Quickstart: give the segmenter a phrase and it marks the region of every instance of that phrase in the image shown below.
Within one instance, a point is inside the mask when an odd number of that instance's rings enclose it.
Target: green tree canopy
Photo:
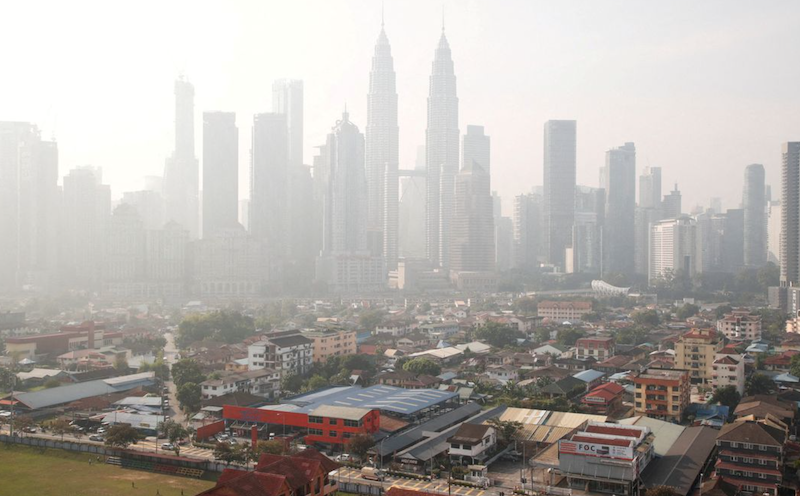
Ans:
[[[497,418],[493,418],[487,422],[496,429],[498,441],[501,446],[507,446],[515,440],[519,432],[523,426],[521,422],[513,421],[504,421]]]
[[[185,348],[194,342],[209,339],[229,343],[239,342],[255,333],[255,323],[253,319],[238,312],[217,311],[211,313],[196,315],[189,315],[179,324],[177,336],[177,343],[181,348]]]
[[[647,489],[644,496],[680,496],[680,493],[672,486],[661,485],[659,486],[655,486]]]
[[[474,332],[476,339],[484,341],[492,346],[500,348],[508,346],[513,346],[517,344],[517,339],[525,337],[522,333],[511,326],[494,322],[488,322]]]
[[[129,425],[125,424],[119,424],[111,427],[107,432],[105,436],[105,444],[111,447],[126,448],[138,439],[139,435],[137,430]]]
[[[687,303],[677,309],[676,314],[677,318],[681,320],[685,320],[697,314],[700,310],[698,306],[690,303]]]
[[[736,407],[740,401],[741,397],[735,386],[729,385],[715,390],[709,403],[728,406],[732,412]]]
[[[197,411],[200,406],[202,398],[201,388],[199,384],[192,382],[187,382],[178,388],[177,394],[177,398],[181,406],[184,411]]]
[[[403,365],[403,369],[407,371],[418,375],[422,374],[426,375],[437,376],[441,373],[441,366],[432,360],[424,357],[418,357],[407,362]]]
[[[365,460],[368,452],[375,444],[373,436],[366,433],[359,433],[351,438],[348,444],[350,451],[360,460]]]
[[[287,374],[282,378],[281,383],[281,390],[296,393],[301,392],[302,388],[303,388],[304,380],[302,376],[294,374]]]
[[[633,320],[637,325],[642,326],[657,327],[660,323],[660,319],[659,315],[657,311],[653,309],[648,309],[646,310],[641,310],[634,312],[632,316]]]
[[[563,328],[558,331],[558,342],[565,345],[570,346],[574,346],[577,340],[584,336],[584,332],[579,329],[575,328]]]
[[[769,376],[760,373],[756,373],[751,376],[746,385],[746,395],[765,394],[771,394],[775,389],[775,383]]]
[[[326,387],[329,385],[329,381],[323,377],[319,375],[314,375],[309,378],[304,388],[302,388],[308,391],[312,391]]]
[[[376,327],[380,325],[383,321],[385,316],[385,311],[378,309],[374,310],[367,310],[360,313],[359,318],[359,325],[365,329],[370,331],[374,331]]]
[[[206,380],[206,377],[203,373],[199,365],[195,360],[188,358],[184,358],[172,365],[171,372],[175,383],[179,390],[185,383],[191,382],[197,384],[198,384]]]

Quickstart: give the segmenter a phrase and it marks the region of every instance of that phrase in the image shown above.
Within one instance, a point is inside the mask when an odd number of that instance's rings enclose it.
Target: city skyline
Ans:
[[[541,184],[540,126],[549,119],[576,119],[582,131],[577,146],[577,183],[595,187],[604,152],[624,141],[636,142],[640,166],[662,167],[664,184],[680,183],[687,212],[697,203],[707,205],[711,197],[722,197],[725,209],[739,207],[742,174],[731,174],[730,181],[712,181],[715,170],[764,163],[767,183],[775,190],[779,181],[780,155],[774,151],[780,143],[793,140],[792,130],[800,128],[800,118],[790,111],[798,97],[790,92],[790,77],[753,79],[759,74],[798,71],[781,63],[798,43],[787,22],[799,8],[784,1],[753,9],[742,3],[725,3],[725,18],[712,15],[722,3],[712,2],[701,6],[685,5],[682,14],[664,18],[661,6],[632,6],[619,18],[621,2],[610,2],[601,7],[579,2],[561,11],[514,2],[461,4],[445,1],[447,31],[459,77],[460,125],[482,124],[494,138],[493,186],[504,198],[504,214],[509,216],[513,197]],[[33,67],[34,84],[21,88],[13,81],[5,81],[0,102],[8,114],[2,118],[37,123],[49,140],[54,134],[60,146],[60,179],[74,166],[87,164],[102,168],[116,200],[123,192],[141,189],[143,176],[163,173],[163,158],[173,151],[171,81],[182,72],[195,86],[195,129],[201,129],[201,111],[236,111],[238,122],[248,123],[254,114],[269,111],[272,81],[287,77],[304,80],[306,97],[304,163],[311,163],[313,146],[323,143],[331,122],[346,102],[354,123],[366,127],[367,74],[381,13],[379,2],[353,2],[353,19],[334,16],[349,33],[327,46],[318,46],[319,55],[295,58],[276,49],[268,70],[244,65],[244,43],[255,43],[261,38],[246,21],[242,32],[211,48],[211,57],[199,57],[208,44],[199,34],[219,12],[192,6],[198,27],[179,27],[177,41],[165,40],[166,23],[179,19],[180,4],[172,5],[155,22],[153,40],[145,40],[148,70],[142,72],[138,53],[124,38],[127,27],[109,23],[101,31],[119,51],[103,68],[85,67],[90,58],[76,55],[89,38],[71,37],[50,52],[33,42],[24,52],[55,72],[85,70],[89,76],[57,82]],[[425,3],[386,4],[386,29],[391,35],[400,105],[400,169],[411,169],[417,146],[424,143],[425,98],[430,50],[440,33],[441,13]],[[239,141],[240,193],[249,191],[247,180],[248,130],[243,127]],[[264,7],[227,10],[220,21],[260,16]],[[739,36],[745,22],[769,21],[774,29]],[[620,59],[639,63],[626,80],[612,75]],[[282,5],[276,10],[293,26],[302,9]],[[115,113],[94,102],[122,94],[137,96],[115,101]],[[298,42],[301,50],[311,49],[306,40],[281,28],[276,33]],[[490,56],[476,44],[482,39],[504,47]],[[620,46],[632,29],[641,35],[635,48]],[[519,64],[502,64],[521,49],[531,54]],[[328,29],[313,17],[307,24],[319,34]],[[724,106],[724,98],[740,97],[743,91],[750,92],[733,106]],[[332,7],[312,2],[314,10],[324,17]],[[195,157],[201,156],[199,132],[195,138]],[[165,46],[163,53],[151,52],[157,41]],[[503,21],[510,28],[530,24],[526,29],[498,29]],[[693,42],[703,42],[703,49],[691,52]],[[588,25],[591,15],[607,22]],[[692,171],[697,181],[683,180]],[[667,26],[652,27],[655,18]],[[638,28],[624,22],[636,18]],[[14,27],[0,37],[15,35]],[[593,85],[581,84],[590,75]],[[15,6],[22,16],[28,8]]]

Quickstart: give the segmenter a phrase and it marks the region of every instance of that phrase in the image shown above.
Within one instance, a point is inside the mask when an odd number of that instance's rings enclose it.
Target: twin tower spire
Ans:
[[[381,28],[373,54],[368,97],[365,158],[368,192],[368,229],[371,248],[383,254],[389,271],[397,269],[399,220],[399,151],[398,100],[394,67],[390,44],[385,32],[382,11]],[[426,257],[436,265],[448,267],[449,236],[454,210],[454,189],[459,160],[458,100],[456,92],[456,79],[449,45],[445,36],[443,15],[442,34],[436,49],[429,82],[429,95],[427,105],[426,154],[426,208],[425,231]]]

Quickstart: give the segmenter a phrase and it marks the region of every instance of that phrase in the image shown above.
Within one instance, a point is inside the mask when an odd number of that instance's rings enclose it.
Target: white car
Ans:
[[[343,453],[335,457],[335,461],[340,462],[348,462],[353,460],[351,459],[353,459],[351,455],[347,453]]]
[[[13,414],[9,411],[3,411],[1,412],[0,413],[0,417],[11,417],[12,415]]]

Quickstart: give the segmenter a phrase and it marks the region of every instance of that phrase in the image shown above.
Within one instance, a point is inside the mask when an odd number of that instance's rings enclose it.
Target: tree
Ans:
[[[108,429],[105,436],[105,445],[112,447],[126,448],[131,444],[138,440],[139,434],[137,430],[129,425],[125,424],[117,424]]]
[[[775,388],[775,384],[771,378],[761,373],[756,373],[751,376],[746,385],[746,395],[765,394],[771,394]]]
[[[51,423],[50,426],[51,431],[56,435],[61,436],[62,441],[66,433],[72,432],[73,428],[66,419],[58,418]]]
[[[277,440],[273,440],[269,441],[258,441],[257,446],[252,450],[252,455],[253,461],[257,461],[260,457],[261,454],[269,454],[280,455],[284,453],[284,442]]]
[[[407,362],[403,365],[403,369],[417,375],[425,375],[438,376],[441,372],[441,366],[435,362],[427,358],[422,357],[418,357]]]
[[[657,311],[653,309],[649,309],[647,310],[642,310],[634,312],[632,316],[634,323],[640,326],[644,326],[655,327],[659,325],[660,321],[659,315]]]
[[[715,315],[716,319],[721,319],[727,314],[731,313],[732,309],[731,305],[725,304],[717,307],[716,307],[715,311]]]
[[[192,382],[186,382],[177,390],[177,398],[181,406],[184,411],[196,411],[200,405],[202,397],[200,385]]]
[[[800,377],[800,355],[795,355],[791,357],[790,368],[790,374],[796,377]],[[760,356],[763,354],[759,354],[759,358]]]
[[[574,346],[577,340],[581,338],[584,334],[581,330],[574,328],[567,328],[558,330],[558,342],[565,345],[570,346]]]
[[[173,364],[171,372],[173,377],[174,382],[177,388],[180,389],[182,385],[189,382],[197,384],[203,382],[206,378],[199,365],[194,359],[184,358]]]
[[[376,310],[369,310],[361,312],[359,316],[359,325],[365,329],[370,331],[374,331],[376,327],[380,325],[383,321],[385,314],[383,310],[378,309]]]
[[[115,370],[123,372],[128,370],[129,366],[126,357],[123,355],[117,355],[114,362],[113,366]]]
[[[56,378],[52,377],[51,377],[44,382],[43,386],[47,389],[53,388],[61,386],[61,381]]]
[[[680,493],[672,486],[661,485],[659,486],[654,486],[646,490],[645,496],[680,496]]]
[[[213,454],[216,459],[227,464],[236,463],[244,463],[251,458],[251,450],[249,445],[236,445],[232,446],[227,443],[221,442],[216,444]]]
[[[33,427],[35,424],[33,418],[27,415],[19,415],[14,418],[14,426],[15,430],[19,431],[23,431],[27,428]]]
[[[525,337],[521,332],[511,326],[494,322],[488,322],[475,330],[475,337],[479,340],[483,340],[492,346],[500,348],[508,346],[513,346],[517,344],[517,339]]]
[[[310,391],[312,391],[326,387],[329,385],[329,381],[323,377],[319,375],[313,375],[307,382],[306,386],[303,389]]]
[[[256,328],[254,320],[237,312],[219,311],[206,314],[188,316],[179,324],[177,336],[177,343],[182,349],[194,342],[209,339],[229,343],[239,342],[255,333]]]
[[[682,306],[676,311],[676,315],[679,320],[685,320],[697,314],[700,310],[698,306],[690,303],[687,303]]]
[[[159,424],[158,428],[160,432],[175,448],[176,455],[180,455],[180,446],[179,441],[185,438],[189,437],[189,431],[181,424],[172,420],[168,420]]]
[[[520,422],[514,421],[503,421],[498,418],[492,418],[488,423],[496,429],[498,442],[504,447],[508,445],[515,440],[518,433],[524,425]]]
[[[359,433],[352,437],[348,443],[351,453],[361,460],[365,460],[368,452],[375,444],[375,441],[371,434],[364,433]]]
[[[5,391],[10,391],[16,383],[16,376],[13,371],[6,368],[0,368],[0,390]]]
[[[294,374],[287,374],[282,378],[281,383],[281,390],[288,392],[297,393],[302,390],[304,381],[301,375]]]
[[[537,343],[542,343],[550,340],[550,336],[551,330],[546,327],[541,327],[536,329],[535,334],[535,339]]]
[[[729,407],[732,412],[735,409],[739,402],[741,397],[735,386],[729,385],[715,390],[710,400],[710,403],[723,405]]]

